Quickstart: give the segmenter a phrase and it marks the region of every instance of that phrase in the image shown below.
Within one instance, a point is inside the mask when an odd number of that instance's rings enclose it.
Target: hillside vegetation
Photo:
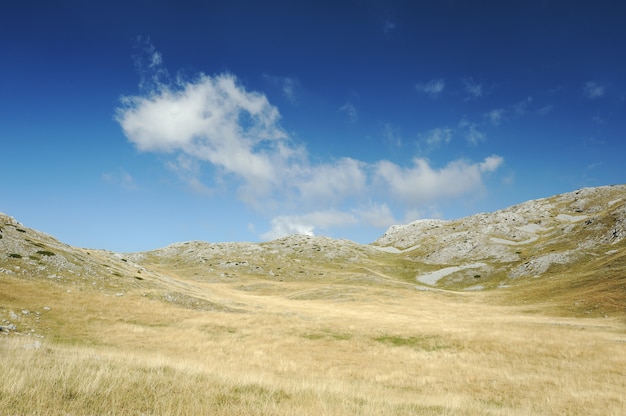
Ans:
[[[626,185],[585,189],[453,221],[425,220],[391,228],[370,246],[322,237],[292,236],[261,244],[187,242],[144,253],[117,253],[69,246],[0,214],[0,355],[11,359],[0,360],[0,414],[105,414],[124,415],[203,414],[314,415],[326,414],[465,415],[615,415],[626,414],[626,250]]]

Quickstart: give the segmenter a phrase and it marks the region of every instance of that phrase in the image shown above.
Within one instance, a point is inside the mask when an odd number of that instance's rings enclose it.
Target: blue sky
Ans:
[[[391,225],[426,218],[452,219],[584,187],[626,183],[626,53],[625,3],[618,1],[301,1],[90,1],[3,2],[0,8],[0,211],[75,246],[123,251],[145,251],[179,241],[264,241],[292,233],[323,235],[370,243]]]

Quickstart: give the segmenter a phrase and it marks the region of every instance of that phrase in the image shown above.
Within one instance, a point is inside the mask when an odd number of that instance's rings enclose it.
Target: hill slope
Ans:
[[[276,283],[287,281],[309,281],[321,284],[358,282],[383,285],[413,285],[423,289],[432,288],[450,290],[497,290],[510,294],[508,301],[552,301],[573,311],[604,314],[624,312],[626,295],[626,184],[586,189],[528,202],[491,213],[483,213],[452,221],[436,220],[419,220],[406,225],[394,226],[370,246],[344,240],[296,235],[265,243],[208,243],[199,241],[178,243],[150,252],[125,254],[75,248],[64,244],[45,234],[25,227],[10,217],[0,214],[0,274],[21,276],[27,279],[45,279],[84,290],[88,288],[117,293],[133,288],[141,288],[154,297],[213,307],[226,307],[217,300],[191,293],[179,282],[190,279],[201,282],[227,282],[254,278],[254,287],[265,291],[282,290]]]
[[[626,364],[625,289],[624,186],[583,190],[453,221],[424,221],[392,228],[373,245],[320,237],[292,236],[261,244],[186,242],[143,253],[120,253],[71,247],[0,214],[0,357],[0,379],[0,414],[101,414],[105,408],[110,414],[266,414],[270,415],[365,414],[430,415],[625,414]]]
[[[417,281],[451,289],[478,289],[517,286],[516,297],[527,299],[571,302],[571,309],[585,309],[586,314],[605,307],[614,312],[624,312],[626,289],[626,185],[582,189],[548,198],[531,201],[492,213],[484,213],[452,221],[422,220],[406,225],[392,227],[373,244],[425,265],[436,266],[433,272],[418,272]]]

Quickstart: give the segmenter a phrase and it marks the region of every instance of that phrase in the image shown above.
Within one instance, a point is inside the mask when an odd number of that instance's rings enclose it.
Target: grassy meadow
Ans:
[[[157,281],[144,274],[146,280],[115,291],[69,285],[43,279],[23,279],[13,276],[0,276],[0,318],[13,311],[18,330],[10,335],[0,334],[0,415],[352,415],[626,415],[626,327],[623,315],[596,318],[556,315],[552,304],[532,303],[526,298],[509,307],[516,293],[507,290],[479,292],[422,291],[402,281],[377,284],[364,280],[326,277],[322,280],[273,281],[241,276],[231,281],[206,281],[182,278],[165,282],[176,295],[158,296]],[[204,300],[187,304],[171,301],[174,296]]]

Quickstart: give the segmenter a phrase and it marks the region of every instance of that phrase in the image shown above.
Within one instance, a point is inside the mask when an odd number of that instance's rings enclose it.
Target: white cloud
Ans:
[[[294,234],[314,236],[314,226],[303,221],[300,217],[294,216],[280,216],[272,219],[271,222],[271,226],[270,230],[260,235],[263,240],[273,240]]]
[[[445,81],[442,79],[434,79],[426,83],[419,83],[415,85],[417,91],[428,95],[432,98],[436,98],[442,93],[445,88]]]
[[[141,151],[170,152],[179,151],[200,160],[207,161],[229,174],[234,174],[250,184],[263,187],[275,184],[279,179],[278,169],[288,160],[288,155],[279,150],[285,146],[286,135],[278,124],[279,114],[276,108],[271,106],[264,95],[246,92],[237,82],[236,78],[228,73],[213,77],[202,75],[192,82],[188,82],[175,88],[165,87],[144,96],[124,97],[122,108],[118,109],[116,118],[128,139]]]
[[[356,122],[358,118],[358,113],[356,107],[352,104],[348,102],[341,106],[339,110],[347,114],[350,121],[352,122]]]
[[[260,236],[265,240],[272,240],[293,234],[297,234],[313,236],[317,228],[343,227],[357,224],[359,220],[353,215],[345,212],[334,210],[326,210],[324,211],[315,211],[302,215],[278,216],[273,218],[270,223],[271,225],[270,230]]]
[[[482,97],[484,92],[483,90],[483,86],[479,83],[475,83],[473,80],[469,79],[470,80],[466,80],[462,81],[464,82],[465,91],[468,95],[467,99],[474,99]]]
[[[389,188],[391,194],[401,200],[410,204],[419,205],[432,202],[439,199],[453,198],[480,190],[483,186],[483,175],[495,171],[503,162],[502,158],[494,155],[487,158],[481,163],[471,163],[461,160],[452,161],[442,169],[433,169],[427,160],[420,158],[414,158],[412,167],[404,168],[388,161],[377,162],[376,171],[377,178]]]
[[[478,164],[479,171],[482,173],[486,173],[495,171],[504,161],[502,157],[495,155],[493,155],[488,157],[482,162]]]
[[[598,98],[602,97],[605,93],[606,87],[593,81],[590,81],[585,84],[583,88],[584,94],[587,98],[592,99]]]
[[[208,163],[213,167],[211,180],[218,183],[227,182],[231,189],[237,189],[239,198],[249,205],[262,211],[270,211],[279,206],[290,208],[306,202],[311,207],[337,203],[364,190],[366,179],[363,163],[349,158],[341,158],[333,162],[312,164],[306,150],[292,141],[279,124],[280,115],[263,94],[247,91],[231,73],[212,76],[202,74],[192,81],[177,80],[173,85],[161,84],[145,94],[123,98],[122,107],[117,109],[116,118],[126,136],[139,150],[175,154],[174,160],[166,163],[167,167],[178,175],[180,179],[197,192],[210,194],[211,189],[199,180],[199,163]]]
[[[315,205],[319,203],[326,204],[337,204],[341,201],[351,196],[359,195],[364,191],[366,184],[366,176],[364,163],[351,158],[342,158],[333,163],[311,166],[301,169],[300,173],[302,178],[295,185],[299,191],[301,198],[306,201],[310,205]]]
[[[396,223],[397,223],[391,210],[387,204],[383,203],[373,203],[370,201],[368,206],[356,209],[354,211],[358,216],[361,222],[376,227],[388,227]]]

